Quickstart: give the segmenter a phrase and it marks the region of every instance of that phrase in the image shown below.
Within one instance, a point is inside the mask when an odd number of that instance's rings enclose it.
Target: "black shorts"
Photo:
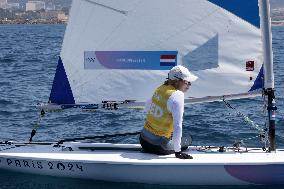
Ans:
[[[168,140],[168,144],[167,141],[163,142],[165,144],[161,145],[155,145],[150,143],[141,137],[141,134],[140,137],[140,143],[143,149],[143,152],[148,153],[150,153],[160,155],[167,155],[175,153],[173,145],[171,140]],[[182,138],[181,147],[181,151],[183,151],[187,149],[190,144],[188,139],[186,138]]]

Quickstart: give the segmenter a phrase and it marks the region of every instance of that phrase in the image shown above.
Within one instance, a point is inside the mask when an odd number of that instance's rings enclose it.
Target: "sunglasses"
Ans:
[[[184,81],[182,82],[188,86],[191,86],[191,82],[183,80],[180,81]]]
[[[186,81],[184,82],[187,86],[191,86],[191,82]]]

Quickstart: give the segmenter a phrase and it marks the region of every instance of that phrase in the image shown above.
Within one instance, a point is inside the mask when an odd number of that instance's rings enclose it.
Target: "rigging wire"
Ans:
[[[135,131],[137,132],[120,133],[112,134],[102,135],[92,136],[82,137],[63,139],[56,143],[58,144],[54,145],[57,146],[65,142],[77,141],[81,140],[96,139],[116,138],[115,137],[125,136],[138,135],[142,132],[140,131]]]
[[[264,131],[264,129],[263,129],[257,124],[253,121],[246,115],[239,111],[234,107],[232,107],[230,103],[224,99],[223,100],[223,101],[227,107],[235,111],[237,115],[243,118],[245,122],[246,123],[252,127],[259,131]]]
[[[223,97],[223,101],[228,108],[234,110],[237,116],[242,117],[245,123],[249,126],[255,129],[259,132],[259,135],[252,137],[244,139],[241,140],[234,143],[233,145],[236,147],[240,147],[241,144],[244,145],[246,144],[243,142],[255,139],[260,137],[262,143],[264,143],[265,147],[264,145],[263,150],[267,149],[267,144],[269,143],[268,136],[268,131],[266,122],[265,125],[265,129],[263,129],[257,124],[253,121],[246,115],[243,113],[239,111],[234,107],[227,101]]]
[[[36,132],[40,125],[40,123],[45,114],[45,111],[43,110],[41,110],[38,120],[35,125],[31,133],[30,140],[29,138],[29,142],[32,142],[32,138],[35,136]]]

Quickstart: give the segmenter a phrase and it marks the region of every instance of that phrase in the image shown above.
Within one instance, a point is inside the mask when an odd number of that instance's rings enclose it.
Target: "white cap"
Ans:
[[[191,82],[195,81],[197,78],[197,77],[190,73],[188,69],[186,67],[179,65],[174,67],[169,71],[168,75],[168,79],[173,80],[181,80],[179,79]]]

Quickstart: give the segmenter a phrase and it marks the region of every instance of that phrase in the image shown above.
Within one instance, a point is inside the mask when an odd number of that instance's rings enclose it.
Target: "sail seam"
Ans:
[[[110,33],[108,37],[107,37],[101,42],[100,43],[98,46],[103,47],[103,46],[106,42],[107,41],[108,41],[115,31],[125,22],[126,18],[124,18]],[[73,88],[74,91],[82,89],[84,86],[85,85],[89,83],[91,81],[101,76],[102,74],[103,73],[99,74],[98,74],[96,78],[91,78],[87,80],[87,81],[82,84],[78,85]],[[78,76],[78,73],[77,71],[73,71],[75,72],[71,73],[71,76],[76,75]],[[137,2],[136,6],[134,6],[134,8],[143,1],[141,0]],[[96,3],[90,0],[84,0],[90,3]],[[78,97],[82,96],[83,95],[79,95]],[[81,76],[81,75],[79,76],[80,78]]]
[[[99,42],[101,43],[97,46],[103,47],[106,42],[107,41],[111,38],[114,33],[126,20],[126,18],[124,18],[124,20],[123,18],[119,24],[118,22],[118,24],[110,33],[102,42]],[[136,6],[134,6],[133,10],[137,5],[141,3],[143,1],[139,0],[141,1],[138,1]],[[131,11],[133,11],[132,9]]]
[[[153,44],[153,46],[160,46],[160,47],[163,45],[161,44],[166,42],[171,38],[175,36],[179,35],[179,34],[187,31],[197,24],[201,24],[201,22],[217,12],[218,12],[218,8],[215,9],[215,10],[209,13],[203,17],[197,20],[195,20],[197,21],[193,23],[183,29],[180,30],[171,35],[170,35],[166,38],[160,41],[159,40],[159,44]]]
[[[102,48],[103,45],[112,35],[125,21],[125,19],[124,19],[112,30],[114,31],[110,32],[109,36],[104,39],[98,46],[101,46]],[[111,7],[109,7],[107,6],[90,0],[85,0],[86,2],[95,4],[101,6],[106,7],[104,8],[109,8],[115,11],[122,11]],[[82,77],[82,75],[78,75],[77,69],[74,69],[74,72],[70,74],[71,77],[75,75],[78,77]],[[81,86],[82,88],[82,85],[79,85],[73,88],[74,91],[79,88],[79,90]],[[83,84],[84,85],[90,83],[88,82],[92,80],[95,78],[92,78],[90,79]],[[71,65],[73,68],[73,64],[71,60],[70,63],[71,61]],[[99,74],[96,78],[101,76],[101,74]],[[140,0],[137,4],[141,2]],[[85,27],[87,25],[86,23]],[[126,10],[125,12],[127,12]]]
[[[91,0],[85,0],[85,1],[95,5],[97,5],[104,8],[117,12],[121,14],[126,15],[128,14],[128,11],[121,10],[108,6]]]

